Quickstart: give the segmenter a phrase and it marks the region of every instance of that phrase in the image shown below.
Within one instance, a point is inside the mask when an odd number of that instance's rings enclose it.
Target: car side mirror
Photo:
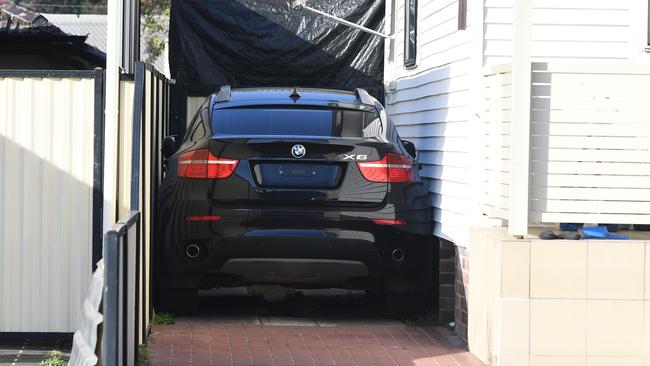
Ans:
[[[416,158],[417,152],[417,151],[414,144],[410,141],[405,140],[401,140],[401,142],[406,151],[414,158]]]
[[[176,152],[178,149],[178,136],[176,135],[171,135],[164,138],[162,144],[161,150],[163,158],[167,160],[171,158]]]

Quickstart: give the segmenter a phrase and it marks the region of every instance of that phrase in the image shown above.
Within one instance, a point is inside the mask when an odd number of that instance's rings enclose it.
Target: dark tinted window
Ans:
[[[404,34],[405,38],[404,45],[404,66],[409,67],[414,67],[416,62],[417,42],[417,0],[407,0],[405,8],[405,25]]]
[[[294,135],[327,136],[362,137],[375,136],[381,129],[381,124],[376,113],[353,110],[332,109],[265,108],[232,108],[214,110],[212,125],[215,132],[221,135]]]

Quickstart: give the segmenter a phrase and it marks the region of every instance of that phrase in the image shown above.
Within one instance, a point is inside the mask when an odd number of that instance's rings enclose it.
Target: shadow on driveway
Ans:
[[[309,290],[297,294],[280,288],[253,288],[252,290],[238,289],[202,293],[199,315],[191,317],[179,317],[173,325],[153,325],[149,348],[153,365],[322,365],[395,365],[479,366],[484,365],[466,350],[465,344],[448,330],[425,322],[416,326],[408,326],[400,320],[387,318],[382,315],[381,302],[373,296],[365,296],[363,292]]]

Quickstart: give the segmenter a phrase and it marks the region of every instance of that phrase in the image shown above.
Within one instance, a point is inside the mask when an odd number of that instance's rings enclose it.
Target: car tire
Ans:
[[[171,313],[175,315],[193,315],[197,313],[199,307],[198,290],[196,289],[158,288],[158,303],[156,307],[156,311]]]

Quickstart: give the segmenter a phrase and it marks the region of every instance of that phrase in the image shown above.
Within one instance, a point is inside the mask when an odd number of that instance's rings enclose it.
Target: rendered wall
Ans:
[[[611,365],[644,365],[650,363],[650,233],[633,233],[633,240],[623,241],[604,240],[544,241],[531,237],[521,240],[512,240],[504,228],[472,229],[471,239],[472,255],[469,266],[471,279],[468,297],[469,332],[468,337],[470,350],[489,365],[509,366],[572,365],[582,366]]]

